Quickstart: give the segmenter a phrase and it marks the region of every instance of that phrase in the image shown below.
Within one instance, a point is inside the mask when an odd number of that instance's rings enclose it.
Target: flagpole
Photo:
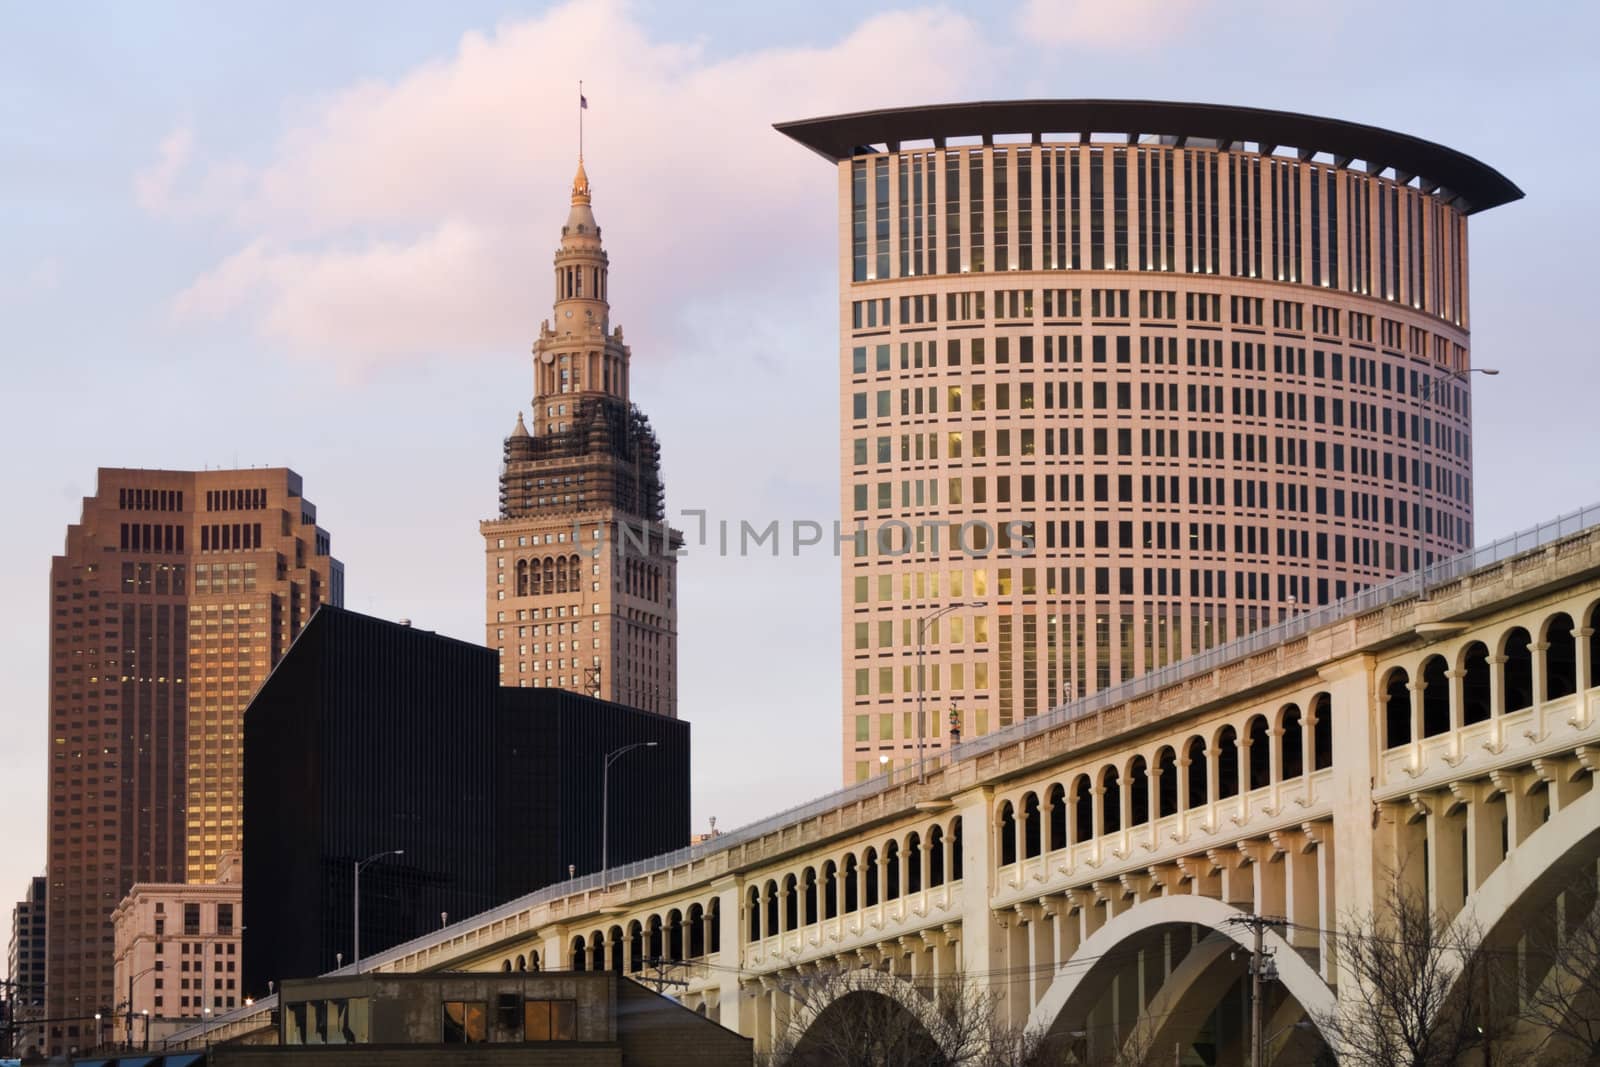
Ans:
[[[579,83],[580,93],[579,124],[579,152],[580,162],[583,158],[583,117],[584,105],[583,84],[581,79]]]

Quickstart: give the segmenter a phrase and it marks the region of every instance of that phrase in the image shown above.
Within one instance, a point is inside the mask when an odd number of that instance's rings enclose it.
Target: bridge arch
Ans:
[[[1547,896],[1586,866],[1591,869],[1600,855],[1600,784],[1592,784],[1588,791],[1559,810],[1518,846],[1511,850],[1468,900],[1453,922],[1450,943],[1457,943],[1463,933],[1477,931],[1491,944],[1507,922],[1517,923],[1527,908],[1538,907]],[[1450,960],[1451,969],[1458,971],[1465,960]]]
[[[790,994],[791,1011],[786,1021],[780,1047],[795,1049],[804,1063],[808,1037],[820,1021],[824,1021],[830,1010],[853,998],[876,997],[892,1003],[911,1017],[928,1040],[946,1059],[954,1059],[957,1051],[945,1046],[949,1038],[935,1002],[904,979],[876,968],[857,968],[810,975],[797,980],[803,985],[780,983],[779,988]]]
[[[1113,918],[1082,943],[1061,968],[1030,1014],[1026,1025],[1029,1033],[1047,1034],[1064,1018],[1070,1019],[1087,1012],[1104,991],[1103,977],[1107,967],[1117,967],[1119,945],[1161,926],[1195,926],[1210,929],[1248,950],[1253,937],[1245,927],[1226,922],[1246,912],[1210,897],[1183,894],[1149,899]],[[1279,934],[1267,931],[1266,946],[1273,951],[1281,984],[1312,1019],[1331,1015],[1336,1005],[1333,992],[1317,973]]]

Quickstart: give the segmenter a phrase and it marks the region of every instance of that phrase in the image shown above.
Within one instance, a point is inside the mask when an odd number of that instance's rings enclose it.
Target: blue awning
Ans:
[[[163,1061],[163,1067],[192,1067],[197,1064],[203,1063],[205,1056],[205,1052],[190,1052],[188,1053],[168,1054]]]

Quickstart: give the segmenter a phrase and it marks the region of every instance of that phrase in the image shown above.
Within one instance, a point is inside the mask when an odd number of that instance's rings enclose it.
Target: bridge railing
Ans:
[[[589,892],[707,858],[822,813],[915,781],[923,771],[974,757],[1206,673],[1344,619],[1363,614],[1426,592],[1433,586],[1600,525],[1599,502],[1365,590],[1334,603],[1309,610],[1216,647],[983,736],[962,742],[944,752],[779,812],[685,848],[560,882],[370,957],[365,965],[373,966],[497,922],[549,901]]]

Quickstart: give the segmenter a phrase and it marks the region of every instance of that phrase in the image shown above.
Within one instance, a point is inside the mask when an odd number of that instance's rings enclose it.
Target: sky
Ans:
[[[576,2],[84,4],[0,7],[0,448],[9,459],[0,558],[0,902],[44,869],[49,564],[101,466],[191,468],[288,465],[299,472],[347,574],[346,607],[481,642],[483,553],[476,522],[494,515],[501,443],[531,395],[530,345],[549,309],[548,264],[564,219],[576,152],[576,82],[588,95],[584,153],[611,262],[612,318],[633,348],[633,393],[662,439],[669,512],[703,508],[711,522],[830,521],[838,508],[835,174],[771,123],[878,107],[1003,98],[1132,97],[1272,107],[1370,123],[1448,144],[1501,169],[1528,197],[1471,221],[1473,361],[1503,372],[1475,383],[1476,528],[1481,542],[1600,499],[1600,435],[1589,389],[1596,368],[1592,258],[1600,237],[1591,184],[1600,156],[1584,129],[1600,98],[1592,51],[1600,7],[1561,3],[1423,5],[1371,0],[1047,0],[875,8],[871,3]],[[839,784],[838,568],[830,554],[727,556],[695,550],[680,562],[680,710],[693,723],[693,828],[732,827],[828,792]]]

